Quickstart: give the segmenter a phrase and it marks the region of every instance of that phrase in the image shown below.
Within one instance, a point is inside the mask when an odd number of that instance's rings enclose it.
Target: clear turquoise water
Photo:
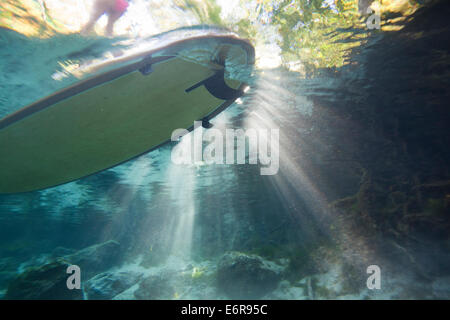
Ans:
[[[119,166],[59,187],[24,194],[0,195],[0,291],[3,295],[30,266],[40,268],[61,257],[65,259],[85,248],[116,240],[118,247],[82,252],[88,262],[81,296],[86,299],[211,299],[238,298],[295,299],[432,299],[449,297],[448,182],[448,162],[446,116],[442,108],[447,94],[440,87],[446,81],[447,59],[440,55],[449,48],[438,41],[449,31],[436,23],[431,29],[440,31],[415,42],[405,35],[430,29],[418,23],[406,33],[373,33],[367,42],[354,50],[348,65],[332,69],[320,69],[314,77],[307,77],[281,66],[274,68],[257,67],[248,79],[252,90],[212,121],[216,128],[278,128],[280,132],[280,170],[275,176],[260,176],[260,165],[173,165],[170,157],[175,144],[170,144]],[[86,63],[109,52],[126,51],[143,44],[151,46],[164,40],[166,35],[118,44],[117,39],[85,38],[78,35],[59,35],[43,40],[25,37],[10,30],[0,29],[1,50],[0,117],[78,80],[63,70],[58,62]],[[370,290],[366,285],[369,265],[379,265],[382,271],[382,289]],[[421,79],[440,79],[424,88],[411,68],[424,63]],[[270,288],[253,284],[252,274],[260,271]],[[38,286],[25,278],[25,286],[39,292]],[[237,266],[237,274],[229,271],[228,258]],[[185,33],[208,29],[204,26],[180,31]],[[413,44],[417,49],[417,55],[406,53]],[[429,50],[427,39],[433,39],[433,50]],[[249,289],[248,297],[235,294]],[[110,283],[120,283],[115,291]],[[443,71],[436,71],[433,60]],[[238,257],[226,255],[238,251]],[[22,298],[34,298],[24,292]],[[55,74],[65,76],[55,81]]]

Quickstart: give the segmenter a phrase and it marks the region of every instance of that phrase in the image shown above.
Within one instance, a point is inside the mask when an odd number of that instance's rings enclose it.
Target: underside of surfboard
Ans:
[[[90,77],[26,107],[0,121],[0,193],[16,193],[43,189],[72,181],[115,166],[152,150],[169,140],[173,131],[178,128],[190,129],[196,120],[208,121],[231,104],[242,95],[246,85],[243,80],[227,78],[227,61],[242,64],[242,69],[254,64],[254,49],[248,42],[231,35],[207,35],[174,41],[159,48],[123,59],[118,63],[107,63],[107,70]],[[200,49],[203,43],[214,46],[206,60],[204,52],[201,62],[188,58],[190,48]]]

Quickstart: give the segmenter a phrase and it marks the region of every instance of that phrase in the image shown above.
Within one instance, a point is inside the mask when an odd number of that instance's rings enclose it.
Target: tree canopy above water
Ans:
[[[328,68],[339,67],[346,64],[346,58],[351,49],[360,45],[370,32],[378,32],[378,30],[369,30],[366,24],[372,13],[381,16],[381,31],[398,30],[403,22],[423,4],[432,0],[316,0],[181,0],[161,1],[133,0],[131,4],[147,10],[139,10],[140,15],[136,15],[136,10],[123,17],[120,28],[121,34],[142,34],[142,32],[163,32],[178,27],[202,23],[224,26],[253,41],[256,45],[276,47],[276,53],[281,63],[293,70],[307,73],[317,68]],[[0,3],[0,27],[11,29],[27,36],[38,37],[49,37],[55,34],[77,33],[89,15],[89,7],[92,1],[56,0],[5,0]]]

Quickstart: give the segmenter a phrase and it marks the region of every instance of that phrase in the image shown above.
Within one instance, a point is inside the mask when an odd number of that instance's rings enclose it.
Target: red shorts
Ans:
[[[115,3],[114,10],[119,13],[121,13],[125,12],[129,4],[128,3],[126,0],[116,0]]]

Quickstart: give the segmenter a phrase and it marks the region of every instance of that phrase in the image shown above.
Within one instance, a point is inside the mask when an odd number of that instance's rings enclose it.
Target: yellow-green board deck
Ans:
[[[195,120],[201,120],[233,102],[237,97],[226,100],[214,96],[201,82],[212,77],[217,73],[215,69],[173,56],[154,60],[151,66],[152,72],[146,75],[136,69],[109,80],[104,74],[88,80],[88,85],[79,84],[39,101],[0,121],[0,193],[16,193],[42,189],[72,181],[117,165],[153,149],[168,140],[176,128],[190,128]],[[233,89],[240,89],[244,84],[235,80],[226,80],[227,86]],[[64,97],[59,101],[52,103],[56,96]],[[95,84],[95,79],[102,79],[100,84]],[[93,83],[92,88],[83,88]],[[107,73],[114,75],[114,70]]]

